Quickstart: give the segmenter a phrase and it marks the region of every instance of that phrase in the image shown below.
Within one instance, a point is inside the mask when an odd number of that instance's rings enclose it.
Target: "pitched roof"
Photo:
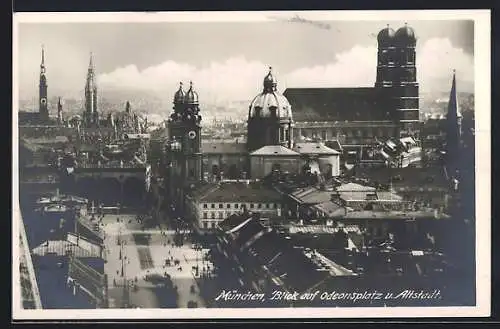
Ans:
[[[226,232],[235,229],[239,226],[243,224],[247,221],[251,219],[250,215],[246,215],[232,214],[224,220],[218,224],[219,228]]]
[[[420,168],[407,167],[403,168],[360,168],[356,169],[356,175],[359,177],[365,177],[370,179],[379,183],[388,184],[392,183],[393,188],[406,187],[413,189],[424,189],[436,187],[439,188],[447,188],[448,184],[444,173],[443,168],[433,167],[424,167]]]
[[[268,146],[264,146],[250,154],[252,156],[299,156],[300,154],[292,150],[280,145],[266,145]]]
[[[248,202],[277,202],[281,201],[281,196],[279,192],[260,183],[249,183],[249,184],[237,182],[223,182],[218,184],[208,184],[201,187],[194,191],[192,194],[194,198],[198,199],[199,202]]]
[[[302,203],[309,204],[316,204],[325,202],[331,200],[331,196],[332,192],[321,190],[315,187],[312,187],[304,189],[299,189],[295,191],[290,195],[297,200]]]
[[[284,93],[292,107],[295,122],[296,121],[341,121],[345,120],[354,121],[391,120],[391,114],[387,112],[383,101],[385,91],[378,88],[287,88]]]
[[[376,189],[376,188],[369,186],[362,185],[357,183],[350,182],[339,186],[337,189],[337,191],[342,192],[352,192],[369,191],[373,191],[373,193]]]
[[[346,211],[345,208],[338,204],[334,202],[330,201],[327,201],[313,206],[317,209],[328,215],[330,217],[340,216],[344,216]]]
[[[243,154],[247,153],[246,144],[244,143],[228,143],[206,142],[202,144],[202,153],[207,154]]]
[[[336,155],[340,154],[339,152],[329,147],[328,147],[322,143],[311,143],[305,142],[307,143],[296,143],[293,148],[293,150],[301,154],[317,154],[332,155]]]
[[[331,140],[329,141],[325,141],[325,145],[330,148],[338,151],[342,151],[343,149],[341,145],[338,140]]]

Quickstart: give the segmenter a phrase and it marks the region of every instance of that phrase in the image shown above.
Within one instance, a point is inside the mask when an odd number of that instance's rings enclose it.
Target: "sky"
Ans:
[[[283,92],[286,87],[350,87],[373,86],[376,73],[377,32],[389,24],[394,30],[404,25],[404,21],[302,21],[279,18],[263,22],[171,22],[149,23],[20,23],[18,30],[18,71],[20,98],[37,96],[41,46],[45,49],[49,94],[75,95],[83,92],[90,53],[93,53],[100,93],[105,96],[107,90],[130,90],[147,91],[164,98],[171,98],[181,81],[187,85],[191,79],[202,101],[226,101],[250,99],[262,89],[262,80],[271,65],[278,80],[278,89]],[[446,91],[450,88],[452,69],[456,69],[458,90],[472,92],[474,79],[474,22],[464,20],[447,20],[423,21],[406,21],[415,31],[418,38],[416,59],[419,84],[422,91]]]

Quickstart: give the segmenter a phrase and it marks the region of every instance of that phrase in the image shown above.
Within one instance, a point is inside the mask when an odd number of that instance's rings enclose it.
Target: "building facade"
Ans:
[[[406,137],[420,138],[419,111],[419,87],[416,76],[416,38],[413,29],[406,25],[396,31],[388,27],[380,31],[378,35],[377,75],[374,88],[288,88],[284,93],[293,108],[294,116],[294,130],[293,135],[296,140],[338,140],[346,150],[353,149],[358,151],[363,147],[371,145],[375,139],[384,140],[390,138],[398,139]]]
[[[194,190],[187,196],[186,201],[187,214],[191,216],[196,227],[199,231],[206,232],[213,232],[218,226],[222,222],[231,215],[246,213],[251,214],[258,214],[263,221],[268,221],[281,216],[282,202],[281,194],[275,190],[260,183],[247,181],[222,181],[222,182],[203,185]]]

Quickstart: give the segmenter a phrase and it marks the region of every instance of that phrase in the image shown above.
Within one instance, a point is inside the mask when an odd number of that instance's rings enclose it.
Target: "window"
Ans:
[[[214,209],[215,208],[215,204],[211,204],[211,208]]]
[[[208,217],[208,216],[207,212],[204,212],[203,215],[203,219],[207,219]]]
[[[228,209],[232,208],[231,207],[231,204],[228,203],[226,207]]]
[[[270,208],[270,204],[266,204],[266,208],[269,209]]]
[[[257,208],[260,209],[262,208],[262,204],[258,203],[260,204],[257,204]]]
[[[223,204],[219,204],[219,209],[222,209],[223,208]]]
[[[207,204],[203,204],[203,208],[205,209],[209,207],[208,206]]]
[[[236,209],[238,209],[238,204],[235,204],[234,207]]]
[[[211,228],[214,229],[215,227],[215,222],[212,222],[211,224]]]
[[[203,226],[206,230],[208,227],[208,223],[206,222],[205,223],[204,221]]]
[[[274,209],[277,209],[278,208],[278,204],[275,203],[274,205]]]
[[[250,205],[251,210],[252,209],[254,208],[254,204],[252,202]]]
[[[211,214],[211,218],[214,219],[215,219],[215,212],[212,212]]]
[[[223,212],[219,212],[219,219],[223,219],[224,217],[224,213]]]

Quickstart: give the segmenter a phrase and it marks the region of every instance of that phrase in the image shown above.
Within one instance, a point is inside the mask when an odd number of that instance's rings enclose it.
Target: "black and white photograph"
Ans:
[[[490,316],[490,12],[483,10],[417,10],[409,11],[335,11],[99,13],[14,13],[13,34],[13,232],[13,319],[94,319],[267,318],[306,317],[327,318],[469,316]]]

